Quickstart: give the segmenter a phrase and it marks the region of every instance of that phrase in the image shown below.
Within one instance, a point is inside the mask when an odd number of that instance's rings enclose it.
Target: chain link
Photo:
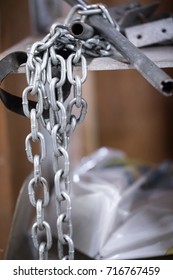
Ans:
[[[31,205],[35,207],[36,215],[36,220],[32,227],[32,233],[33,243],[38,252],[39,259],[47,259],[49,251],[52,245],[52,235],[50,226],[46,220],[44,214],[49,203],[49,189],[47,180],[42,176],[42,164],[46,158],[46,146],[44,136],[39,130],[40,124],[48,131],[52,140],[53,156],[54,182],[57,220],[56,224],[57,230],[58,255],[59,259],[74,259],[74,246],[72,238],[71,205],[70,190],[71,190],[70,171],[70,162],[68,150],[71,135],[75,129],[77,124],[83,121],[87,112],[87,103],[82,96],[82,86],[87,78],[87,65],[85,56],[101,56],[110,55],[111,51],[111,45],[98,35],[85,41],[79,40],[73,37],[68,30],[68,25],[77,13],[77,17],[83,20],[89,15],[95,13],[101,13],[109,22],[113,23],[106,8],[102,5],[92,5],[85,7],[78,5],[72,8],[63,25],[56,23],[51,26],[50,31],[42,40],[33,44],[28,52],[28,59],[26,65],[26,76],[28,85],[23,92],[23,110],[26,116],[30,119],[31,131],[27,136],[25,142],[25,146],[27,158],[33,165],[33,176],[28,185],[28,192]],[[66,88],[67,83],[70,84],[72,96],[66,103],[64,100],[67,95]],[[29,95],[37,102],[35,108],[30,109]],[[34,154],[33,149],[34,142],[39,146],[39,153]],[[81,73],[75,71],[76,66],[81,69]],[[47,117],[42,113],[47,110]]]

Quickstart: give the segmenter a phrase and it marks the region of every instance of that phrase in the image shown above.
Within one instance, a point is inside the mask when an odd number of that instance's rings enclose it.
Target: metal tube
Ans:
[[[94,33],[94,28],[87,24],[83,22],[79,21],[75,21],[71,23],[68,28],[70,33],[76,38],[83,40],[86,40],[92,37]]]
[[[90,15],[88,18],[88,23],[96,30],[121,53],[122,56],[126,58],[131,65],[133,65],[136,70],[151,84],[161,93],[166,96],[172,95],[173,89],[173,79],[169,76],[147,57],[143,53],[140,49],[136,48],[129,40],[118,31],[106,20],[102,16],[98,15]],[[78,0],[64,0],[71,5],[81,4],[80,2],[84,2],[83,4],[86,5],[86,2]]]
[[[88,18],[89,23],[106,39],[133,65],[135,69],[139,71],[143,77],[155,87],[158,91],[167,96],[172,94],[173,86],[173,80],[153,62],[146,56],[145,56],[141,50],[137,48],[118,31],[114,28],[105,20],[99,15],[95,15]]]

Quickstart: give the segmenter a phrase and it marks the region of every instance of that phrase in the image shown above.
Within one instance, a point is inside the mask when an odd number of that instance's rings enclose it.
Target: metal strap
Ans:
[[[27,59],[27,54],[24,52],[15,52],[9,54],[0,61],[0,85],[4,79],[11,73],[16,72],[16,71],[20,66],[22,64],[26,63]],[[12,111],[21,115],[24,115],[22,105],[22,98],[16,96],[8,92],[1,88],[0,89],[0,98],[1,100],[8,109]],[[30,102],[30,106],[34,106],[34,102]]]

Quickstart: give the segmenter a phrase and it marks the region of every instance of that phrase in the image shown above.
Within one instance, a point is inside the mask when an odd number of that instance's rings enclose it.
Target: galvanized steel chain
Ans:
[[[50,225],[45,221],[44,216],[44,208],[48,205],[49,201],[49,192],[48,183],[46,179],[42,176],[42,170],[41,165],[46,158],[46,149],[45,140],[43,134],[39,130],[39,120],[42,115],[44,106],[46,102],[44,98],[45,94],[44,86],[43,73],[45,73],[46,63],[44,67],[42,61],[35,58],[32,62],[32,67],[28,59],[27,68],[26,66],[27,79],[29,86],[24,89],[23,94],[23,109],[25,114],[30,120],[31,127],[31,131],[26,138],[25,143],[25,148],[28,160],[33,164],[33,177],[30,181],[28,185],[28,191],[30,202],[36,210],[36,221],[32,227],[32,236],[34,245],[37,249],[39,253],[39,259],[48,259],[48,252],[52,245],[52,235]],[[30,110],[29,105],[28,99],[29,95],[33,96],[36,101],[36,107]],[[39,144],[40,153],[33,154],[32,144],[34,147],[34,143]]]
[[[56,23],[51,26],[49,34],[42,40],[33,44],[28,52],[28,59],[26,65],[26,75],[28,85],[23,92],[23,110],[26,116],[30,119],[31,131],[26,138],[25,143],[25,147],[28,160],[33,164],[33,176],[28,185],[28,190],[30,202],[36,209],[36,221],[32,227],[32,236],[34,245],[39,253],[39,259],[47,259],[49,251],[52,245],[52,235],[50,225],[44,218],[44,212],[49,202],[49,189],[47,180],[42,175],[42,164],[46,157],[46,148],[44,136],[39,129],[39,124],[43,125],[51,135],[53,150],[53,158],[55,197],[56,205],[57,225],[58,253],[59,259],[74,259],[74,246],[72,238],[71,206],[70,189],[70,162],[68,148],[71,135],[75,129],[77,124],[83,121],[87,112],[87,103],[82,96],[82,84],[86,81],[87,75],[87,65],[85,55],[93,56],[108,55],[110,51],[110,45],[97,35],[89,40],[85,41],[75,39],[68,31],[68,25],[76,12],[83,19],[87,15],[79,12],[85,12],[82,6],[77,5],[70,13],[63,25]],[[29,95],[37,102],[35,108],[30,109]],[[72,89],[73,97],[64,102],[68,95],[65,90],[70,90],[69,85]],[[33,154],[33,149],[34,143],[39,143],[39,153]],[[81,74],[74,70],[76,65],[81,67]],[[96,12],[98,14],[98,5]],[[64,252],[67,247],[67,253]]]

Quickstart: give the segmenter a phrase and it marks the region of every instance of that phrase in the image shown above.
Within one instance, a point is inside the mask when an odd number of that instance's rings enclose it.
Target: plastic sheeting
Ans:
[[[73,237],[76,248],[85,254],[95,259],[125,259],[144,258],[164,255],[173,245],[173,165],[169,162],[165,162],[157,167],[153,167],[141,164],[128,159],[124,153],[120,151],[116,151],[105,148],[102,148],[90,156],[83,159],[74,171],[73,178],[72,209]]]

